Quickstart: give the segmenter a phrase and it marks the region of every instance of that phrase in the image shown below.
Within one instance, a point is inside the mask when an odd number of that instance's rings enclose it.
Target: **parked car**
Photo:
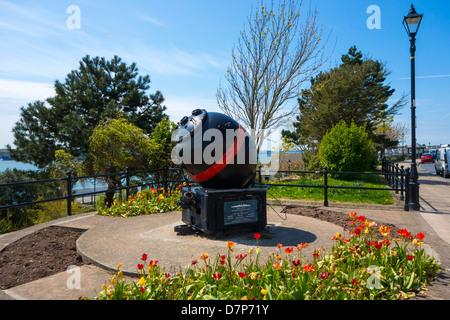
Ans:
[[[430,152],[433,157],[434,161],[436,158],[437,154],[437,150],[435,149],[431,149]]]
[[[438,175],[442,175],[443,177],[447,177],[449,174],[449,165],[448,163],[450,159],[450,148],[447,144],[437,150],[435,165],[436,174]]]
[[[434,162],[434,160],[432,154],[426,153],[428,154],[423,154],[421,157],[421,163],[430,162]]]

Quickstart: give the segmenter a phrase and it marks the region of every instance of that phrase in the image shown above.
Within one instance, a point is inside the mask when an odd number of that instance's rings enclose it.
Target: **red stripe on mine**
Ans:
[[[198,182],[202,182],[210,179],[223,170],[226,166],[228,164],[232,161],[239,151],[245,139],[245,130],[239,125],[238,133],[234,142],[229,148],[226,152],[221,159],[212,165],[207,169],[201,173],[191,177],[194,181]]]

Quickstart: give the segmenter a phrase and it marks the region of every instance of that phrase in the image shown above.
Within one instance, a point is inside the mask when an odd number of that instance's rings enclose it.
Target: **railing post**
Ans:
[[[71,216],[71,210],[72,192],[72,175],[71,171],[68,171],[67,174],[67,216]]]
[[[384,171],[385,173],[385,180],[389,181],[388,180],[388,176],[387,174],[389,170],[388,169],[388,160],[386,159]]]
[[[400,196],[400,200],[404,200],[404,190],[405,186],[404,179],[404,173],[405,175],[404,167],[402,164],[400,168],[401,176],[400,174],[401,180]]]
[[[167,193],[168,191],[168,167],[166,162],[164,169],[164,192]]]
[[[258,175],[259,181],[260,186],[262,183],[262,175],[261,170],[262,166],[260,164],[259,169]]]
[[[398,174],[399,172],[399,168],[397,163],[395,166],[395,174],[396,172],[395,179],[395,194],[398,194],[399,182],[398,184],[399,180]]]
[[[328,171],[326,166],[324,169],[325,170],[324,173],[324,206],[327,207],[328,207]]]
[[[94,191],[95,195],[94,193],[93,198],[94,210],[96,207],[96,198],[97,194],[95,193],[96,191],[96,177],[94,177]]]
[[[388,169],[389,174],[388,176],[389,186],[393,187],[392,186],[392,177],[391,173],[393,173],[392,167],[393,169],[393,165],[391,160],[389,160],[389,171]]]
[[[410,168],[408,168],[406,169],[405,184],[405,200],[404,211],[409,211],[409,202],[410,194],[409,190],[410,172]]]
[[[130,182],[129,169],[127,166],[126,171],[126,201],[128,201],[129,197]]]

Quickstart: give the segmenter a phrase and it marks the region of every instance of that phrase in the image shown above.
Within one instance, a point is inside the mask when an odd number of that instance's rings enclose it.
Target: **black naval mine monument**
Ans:
[[[181,167],[194,183],[183,187],[179,204],[182,208],[182,220],[185,224],[174,227],[175,232],[183,233],[189,230],[196,230],[219,237],[237,231],[262,231],[267,224],[266,205],[266,187],[250,187],[254,182],[257,164],[257,151],[254,141],[245,129],[236,121],[225,114],[214,112],[208,112],[203,109],[195,109],[190,116],[182,117],[173,134],[173,140],[176,144],[172,153],[172,160]]]

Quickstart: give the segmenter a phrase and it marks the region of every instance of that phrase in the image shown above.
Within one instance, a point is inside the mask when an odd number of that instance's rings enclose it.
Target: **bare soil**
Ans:
[[[350,220],[348,214],[341,213],[319,208],[315,207],[304,207],[286,206],[282,212],[289,214],[296,214],[300,215],[314,218],[332,223],[342,227],[350,231]],[[395,225],[371,219],[368,220],[376,222],[378,226],[384,225],[391,228],[391,234],[397,234],[398,229]]]
[[[81,266],[83,263],[81,257],[77,254],[76,247],[76,240],[86,230],[80,230],[69,228],[52,226],[37,231],[18,240],[10,244],[0,251],[0,289],[4,290],[61,272],[66,271],[69,266],[74,265]]]

